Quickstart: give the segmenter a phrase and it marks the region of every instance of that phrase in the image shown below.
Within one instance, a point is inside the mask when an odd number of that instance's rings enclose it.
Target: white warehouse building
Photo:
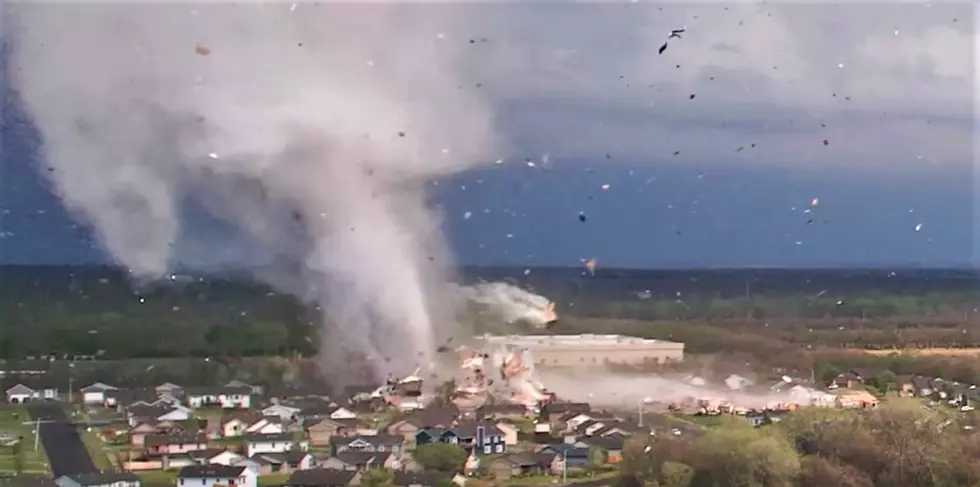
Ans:
[[[528,350],[535,361],[535,366],[560,366],[564,367],[609,364],[627,364],[638,365],[683,360],[684,348],[683,343],[618,335],[605,335],[583,334],[581,335],[532,335],[484,336],[483,341],[493,347],[502,346]]]

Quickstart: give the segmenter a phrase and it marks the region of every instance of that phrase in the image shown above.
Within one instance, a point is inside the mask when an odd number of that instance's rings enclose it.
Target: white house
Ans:
[[[244,432],[251,434],[267,435],[272,434],[280,434],[284,433],[284,429],[282,421],[280,418],[273,416],[264,417],[247,426]]]
[[[206,406],[216,406],[225,409],[249,409],[251,406],[252,390],[247,387],[214,387],[212,388],[200,388],[186,389],[184,392],[186,399],[186,403],[193,408],[198,408]]]
[[[264,453],[281,453],[292,450],[298,447],[297,443],[292,434],[271,434],[267,435],[245,435],[245,456],[250,457],[257,454]]]
[[[176,396],[180,394],[182,387],[176,384],[169,382],[165,382],[155,388],[155,392],[159,395],[167,394],[172,396]]]
[[[63,475],[54,481],[60,487],[141,487],[140,478],[131,472],[96,472],[92,473]]]
[[[52,400],[58,398],[58,389],[53,387],[32,388],[20,383],[19,383],[6,390],[7,402],[12,403],[19,404],[36,400],[40,400],[47,399]]]
[[[338,407],[329,413],[329,418],[334,420],[357,419],[357,415],[349,410],[342,407]]]
[[[215,465],[238,466],[238,462],[244,458],[244,457],[236,453],[229,451],[225,451],[208,459],[207,463]]]
[[[239,380],[233,380],[228,383],[224,386],[226,387],[243,388],[241,387],[249,388],[253,394],[257,395],[261,395],[263,391],[262,386],[257,386],[249,384]]]
[[[274,404],[262,409],[261,414],[264,416],[277,416],[284,421],[288,421],[301,412],[299,408],[292,407],[279,404]]]
[[[217,485],[227,486],[234,485],[238,487],[257,487],[257,476],[255,472],[243,466],[231,466],[211,464],[205,465],[183,467],[179,472],[176,487],[211,487]]]
[[[85,387],[80,390],[83,395],[83,400],[85,404],[97,404],[104,403],[106,399],[106,392],[119,390],[118,388],[99,382],[97,382]]]
[[[132,407],[127,410],[127,420],[131,428],[134,427],[143,420],[148,419],[154,419],[158,421],[183,421],[189,419],[191,411],[187,408],[180,406],[161,407],[152,406],[148,407]]]

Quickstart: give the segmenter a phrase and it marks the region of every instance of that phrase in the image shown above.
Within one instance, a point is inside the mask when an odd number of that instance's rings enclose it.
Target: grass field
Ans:
[[[967,357],[980,356],[980,348],[923,348],[919,349],[902,349],[866,350],[863,352],[871,355],[884,356],[895,354],[900,354],[920,356],[938,356],[961,357]]]
[[[137,472],[143,483],[159,485],[175,485],[177,480],[178,470],[161,471],[160,470]],[[281,485],[289,479],[290,474],[286,473],[276,473],[272,474],[262,475],[258,478],[258,486]]]
[[[23,474],[49,474],[48,464],[43,447],[39,444],[36,452],[34,448],[35,444],[34,425],[24,423],[29,422],[30,418],[25,409],[18,406],[3,404],[0,408],[0,434],[8,435],[14,438],[21,437],[20,444],[20,457]],[[16,456],[17,446],[0,446],[0,471],[13,472],[17,470],[17,460]]]

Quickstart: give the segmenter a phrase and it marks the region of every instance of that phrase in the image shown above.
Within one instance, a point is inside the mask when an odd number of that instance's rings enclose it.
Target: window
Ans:
[[[490,454],[492,451],[492,449],[490,445],[486,445],[485,447],[484,445],[484,453],[486,454]]]
[[[377,451],[380,452],[385,452],[385,446],[383,445],[381,445],[377,447]]]
[[[496,452],[498,453],[502,453],[504,445],[498,443],[496,446]]]

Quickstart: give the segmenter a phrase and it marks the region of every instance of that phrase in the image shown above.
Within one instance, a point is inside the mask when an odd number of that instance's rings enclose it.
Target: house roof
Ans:
[[[333,469],[317,469],[301,470],[292,473],[285,485],[297,487],[327,487],[348,486],[358,472]]]
[[[117,390],[118,388],[109,385],[101,382],[96,382],[80,389],[81,392],[101,392],[113,390]]]
[[[387,445],[398,446],[403,445],[404,441],[404,437],[391,435],[361,435],[354,437],[344,437],[334,436],[330,438],[330,445],[337,446],[347,445],[356,441],[360,440],[376,446],[382,445],[389,446]]]
[[[392,483],[397,486],[408,486],[413,485],[434,486],[438,485],[446,477],[436,472],[416,472],[405,470],[395,470]]]
[[[222,465],[216,464],[211,464],[207,465],[198,465],[186,466],[181,469],[178,474],[178,478],[217,478],[221,479],[230,478],[237,478],[247,469],[246,467]]]
[[[541,452],[553,451],[564,456],[579,457],[588,457],[589,452],[587,448],[573,446],[568,444],[557,443],[546,445],[539,450],[539,454]]]
[[[392,454],[391,452],[341,452],[334,456],[334,458],[348,465],[359,466],[372,465],[383,466]]]
[[[20,383],[19,383],[11,387],[6,390],[6,394],[11,395],[32,394],[36,391]]]
[[[590,446],[597,447],[607,451],[622,451],[625,442],[620,438],[612,437],[588,437],[578,440]]]
[[[243,440],[250,442],[288,442],[294,440],[294,435],[291,433],[274,433],[272,434],[249,434],[243,435]]]
[[[502,436],[503,434],[494,424],[486,422],[466,421],[453,428],[453,430],[459,438],[475,438],[479,427],[484,427],[484,436]]]
[[[253,390],[248,386],[240,387],[214,386],[210,387],[204,386],[206,387],[191,387],[183,389],[182,391],[185,396],[199,396],[222,395],[249,395],[253,394]]]
[[[195,444],[206,443],[206,438],[202,435],[186,433],[179,433],[177,434],[148,434],[144,439],[144,444],[148,446]]]
[[[140,478],[131,472],[95,472],[91,473],[87,473],[66,475],[64,476],[83,486],[95,486],[111,484],[117,482],[131,482],[138,481]]]

